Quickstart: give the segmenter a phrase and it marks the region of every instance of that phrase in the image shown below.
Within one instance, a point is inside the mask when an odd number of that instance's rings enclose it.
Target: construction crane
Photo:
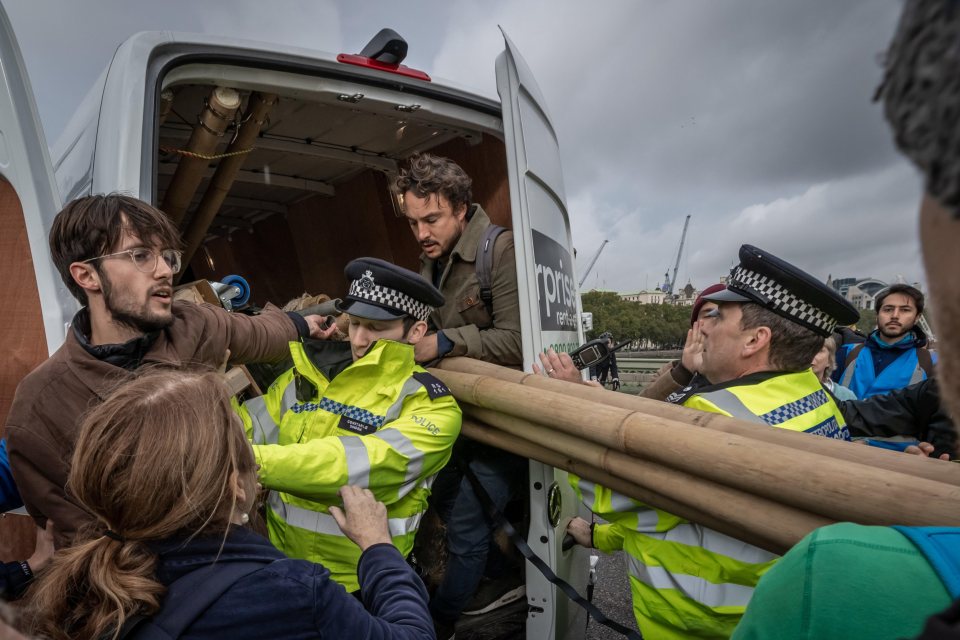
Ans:
[[[582,287],[588,276],[598,259],[601,253],[609,240],[604,239],[602,243],[597,251],[592,258],[585,270],[578,284],[578,288]]]
[[[687,214],[685,221],[673,272],[671,279],[669,271],[666,272],[664,282],[661,289],[667,296],[671,296],[676,283],[677,276],[689,223],[691,216]]]

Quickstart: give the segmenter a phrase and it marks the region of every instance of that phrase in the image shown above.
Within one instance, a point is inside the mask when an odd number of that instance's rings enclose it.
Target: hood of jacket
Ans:
[[[909,333],[896,343],[892,344],[888,344],[881,339],[879,329],[875,329],[868,338],[867,343],[871,348],[905,351],[910,349],[926,347],[928,340],[926,335],[919,326],[914,326]]]

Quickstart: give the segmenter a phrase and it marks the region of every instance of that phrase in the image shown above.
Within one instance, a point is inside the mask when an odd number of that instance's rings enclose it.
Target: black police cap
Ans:
[[[407,316],[426,321],[434,309],[443,305],[444,299],[440,291],[417,273],[377,258],[359,258],[348,263],[344,273],[349,283],[349,291],[340,305],[340,310],[355,316],[375,320],[392,320]]]
[[[837,325],[847,325],[857,322],[860,313],[833,289],[791,264],[763,250],[751,245],[742,245],[739,252],[740,264],[732,269],[726,289],[706,296],[705,299],[717,302],[754,302],[825,337],[831,334]]]

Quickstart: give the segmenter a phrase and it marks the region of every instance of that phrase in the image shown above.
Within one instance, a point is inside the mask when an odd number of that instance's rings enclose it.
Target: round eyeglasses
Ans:
[[[125,255],[129,256],[137,270],[144,273],[154,273],[158,264],[158,258],[162,258],[173,274],[178,274],[181,268],[182,252],[177,250],[167,249],[158,252],[152,249],[141,247],[100,256],[83,261],[84,264],[99,260]]]

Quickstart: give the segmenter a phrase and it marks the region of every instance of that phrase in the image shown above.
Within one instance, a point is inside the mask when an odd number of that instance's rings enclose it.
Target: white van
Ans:
[[[526,370],[547,346],[565,349],[582,342],[570,231],[556,137],[532,74],[509,39],[495,66],[501,103],[430,80],[426,74],[364,56],[331,55],[283,46],[216,37],[162,32],[138,33],[121,45],[56,144],[51,163],[26,72],[9,22],[0,6],[0,224],[0,294],[8,311],[0,342],[11,366],[0,367],[0,415],[5,418],[16,383],[28,370],[59,347],[77,307],[52,265],[46,237],[61,204],[84,194],[123,191],[160,206],[211,92],[218,87],[236,91],[244,103],[253,92],[279,95],[250,150],[243,150],[243,165],[189,264],[193,277],[214,280],[236,273],[248,280],[254,301],[281,303],[304,292],[343,295],[343,265],[352,258],[372,254],[418,270],[418,247],[387,186],[400,164],[413,153],[426,150],[455,159],[474,180],[474,196],[495,223],[514,229]],[[580,509],[562,471],[530,462],[528,543],[541,558],[583,594],[588,573],[588,555],[581,549],[561,550],[565,523]],[[527,563],[526,636],[535,639],[583,637],[586,616]],[[231,138],[229,130],[212,155],[183,219],[186,226]]]

